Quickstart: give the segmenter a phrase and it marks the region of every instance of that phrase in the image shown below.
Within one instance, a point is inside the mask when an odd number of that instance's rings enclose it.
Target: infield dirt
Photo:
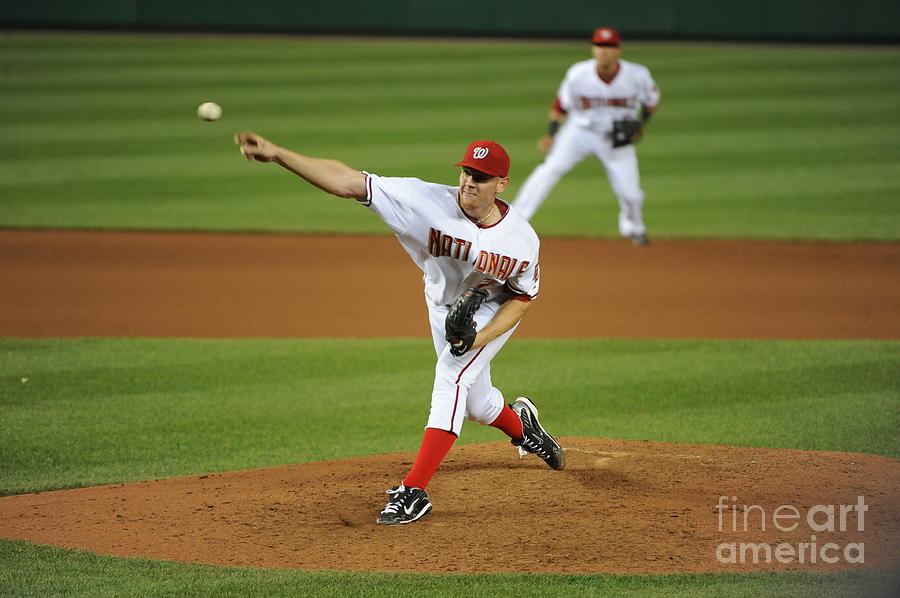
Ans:
[[[236,235],[55,231],[0,231],[0,280],[7,291],[0,300],[0,335],[17,337],[138,336],[227,337],[425,337],[429,335],[420,273],[393,237]],[[659,241],[645,249],[621,240],[544,239],[541,250],[541,296],[514,337],[729,338],[900,338],[900,243],[815,243],[712,241]]]
[[[414,525],[388,529],[373,523],[386,498],[383,493],[412,462],[409,453],[0,498],[0,535],[109,554],[248,566],[324,569],[477,572],[654,573],[796,569],[831,570],[896,566],[900,519],[900,463],[870,455],[563,437],[569,467],[556,473],[531,456],[520,462],[507,442],[455,447],[429,488],[436,510]],[[419,273],[393,239],[377,237],[305,237],[241,235],[0,231],[0,279],[7,290],[0,304],[0,335],[11,337],[122,336],[427,336]],[[545,240],[542,250],[543,287],[540,300],[517,336],[687,338],[900,338],[900,244],[858,244],[663,240],[646,249],[617,240]],[[807,514],[813,508],[857,504],[861,497],[867,508],[862,531],[850,510],[846,530],[820,531],[803,520],[790,532],[776,527],[771,517],[782,504]],[[792,561],[722,563],[716,548],[722,544],[790,545],[796,553]],[[727,507],[754,505],[745,532],[743,514],[716,508],[721,495]],[[845,548],[864,543],[864,563],[851,563],[860,556]]]

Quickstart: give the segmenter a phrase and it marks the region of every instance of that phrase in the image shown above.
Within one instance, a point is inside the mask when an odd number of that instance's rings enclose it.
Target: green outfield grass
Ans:
[[[0,339],[0,409],[5,419],[0,431],[0,493],[5,494],[286,464],[416,449],[427,412],[432,373],[431,343],[423,339],[367,340]],[[544,422],[555,434],[863,452],[898,458],[900,342],[832,341],[521,340],[512,342],[494,362],[494,380],[508,394],[528,392],[540,402]],[[861,596],[895,580],[888,573],[634,576],[522,575],[439,576],[265,571],[114,558],[0,540],[0,593],[21,596],[313,595],[318,596],[471,595],[768,596]],[[499,440],[496,430],[466,423],[460,443]]]
[[[386,175],[409,176],[456,184],[455,163],[470,138],[497,138],[513,155],[509,200],[539,159],[533,142],[544,131],[547,108],[568,64],[588,56],[588,45],[570,42],[362,40],[207,36],[49,34],[0,33],[0,130],[0,226],[343,232],[386,233],[383,224],[348,201],[332,200],[273,167],[243,163],[231,143],[232,133],[250,128],[309,154],[340,158],[355,167]],[[663,104],[640,148],[647,221],[653,234],[665,237],[717,237],[897,240],[900,230],[900,53],[890,48],[635,43],[624,46],[624,57],[649,65],[663,91]],[[597,161],[586,161],[565,178],[536,217],[533,224],[544,235],[616,236],[615,202]],[[226,112],[221,122],[203,123],[193,112],[206,99],[221,102]]]

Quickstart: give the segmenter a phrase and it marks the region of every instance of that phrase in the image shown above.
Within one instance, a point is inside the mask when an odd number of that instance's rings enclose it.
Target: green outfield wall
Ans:
[[[599,25],[618,27],[627,37],[651,39],[826,40],[900,42],[900,2],[893,0],[643,0],[636,2],[593,0],[387,0],[259,0],[255,2],[232,0],[32,0],[0,3],[0,23],[1,27],[152,30],[179,30],[432,35],[499,35],[506,36],[581,37]]]

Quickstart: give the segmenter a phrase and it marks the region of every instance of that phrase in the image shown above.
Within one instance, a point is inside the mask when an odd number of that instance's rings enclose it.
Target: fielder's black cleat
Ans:
[[[554,470],[564,470],[566,460],[564,452],[556,440],[543,429],[538,419],[538,411],[535,405],[526,397],[519,397],[511,406],[523,422],[523,438],[519,440],[512,440],[512,444],[527,452],[532,453],[540,457]]]
[[[432,508],[427,492],[423,489],[406,487],[401,485],[386,492],[390,497],[389,501],[377,520],[376,524],[393,525],[399,525],[413,522],[425,516]]]
[[[649,246],[651,243],[650,239],[646,233],[642,233],[640,234],[636,234],[631,236],[630,238],[633,244],[637,246]]]

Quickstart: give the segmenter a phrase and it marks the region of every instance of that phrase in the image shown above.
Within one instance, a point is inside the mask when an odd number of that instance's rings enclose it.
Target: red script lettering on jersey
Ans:
[[[431,228],[429,235],[429,253],[436,257],[450,257],[454,259],[468,260],[472,242],[461,238],[455,238],[449,235],[445,235],[437,229]]]
[[[491,252],[481,250],[475,265],[475,269],[485,274],[496,278],[501,281],[504,281],[512,275],[522,273],[529,265],[530,261],[523,261],[516,272],[516,270],[519,260],[511,257]]]
[[[607,98],[580,96],[580,101],[583,109],[586,110],[596,107],[615,107],[632,108],[636,106],[637,102],[635,98]]]
[[[504,282],[510,276],[521,274],[532,262],[526,261],[519,262],[517,258],[481,250],[474,265],[475,270]],[[472,242],[467,240],[443,234],[440,230],[431,228],[429,232],[428,252],[435,257],[447,257],[468,261]]]

